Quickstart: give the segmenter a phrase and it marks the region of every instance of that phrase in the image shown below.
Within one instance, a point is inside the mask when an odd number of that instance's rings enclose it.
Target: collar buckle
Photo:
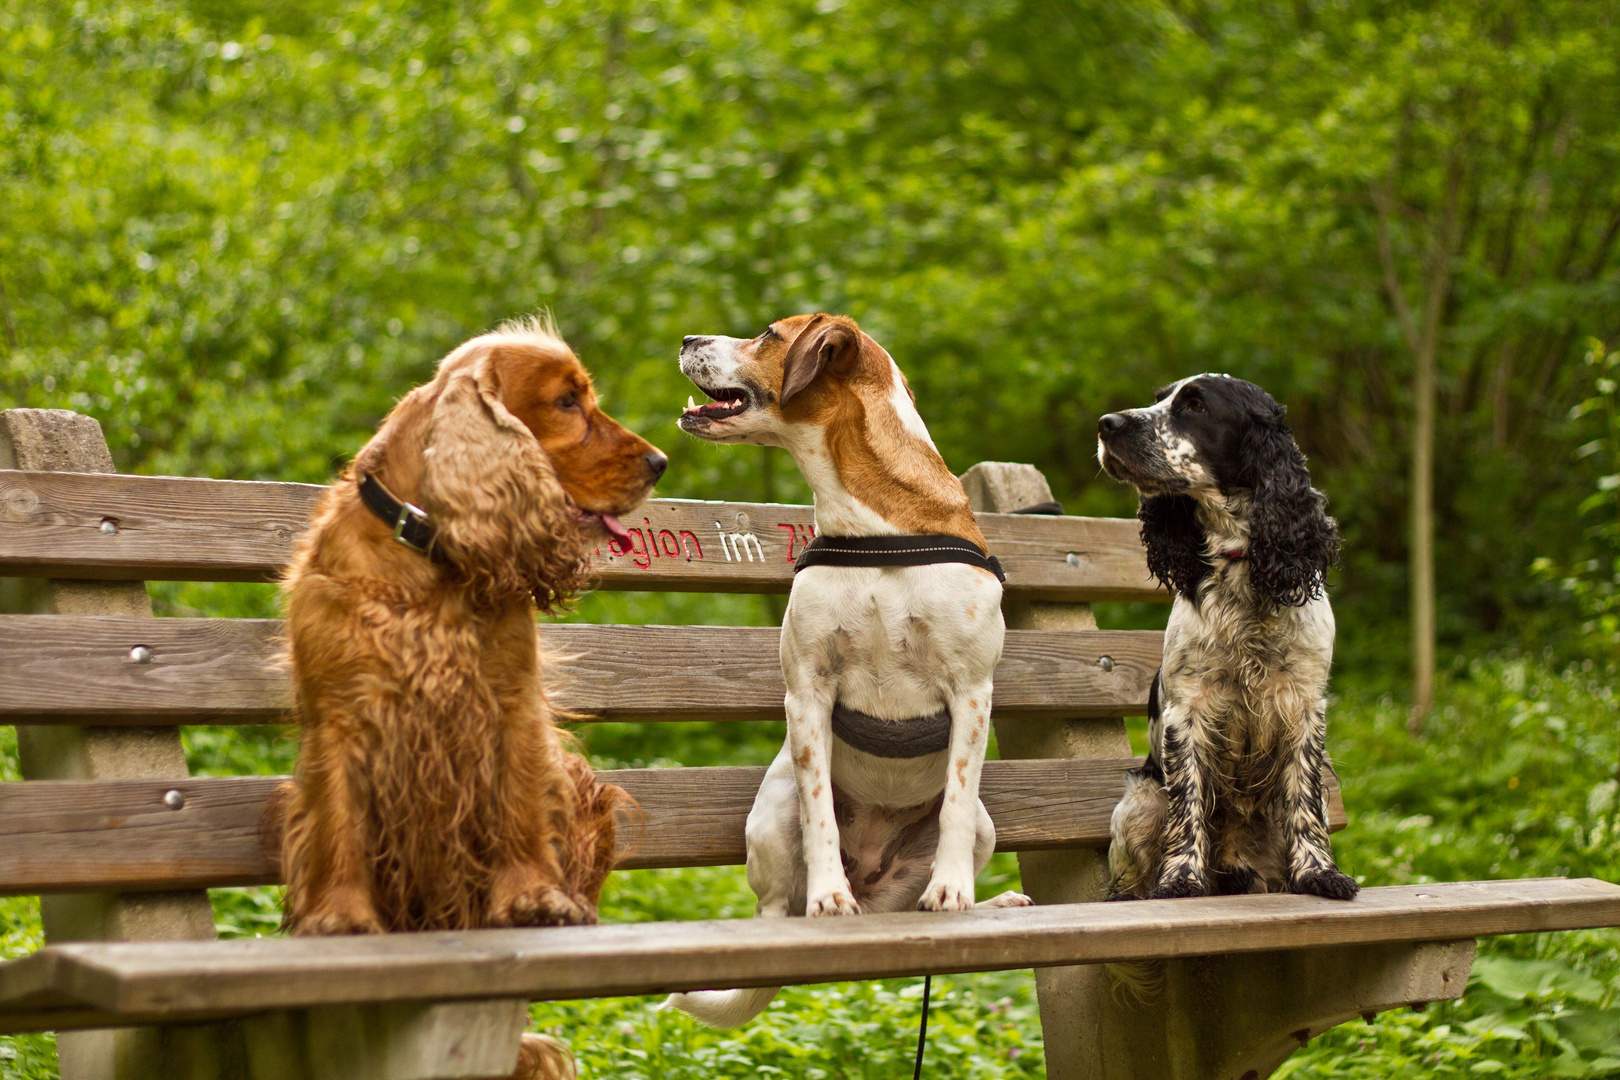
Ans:
[[[401,501],[399,510],[392,534],[395,540],[416,551],[426,551],[420,546],[405,535],[405,530],[413,524],[420,528],[425,528],[429,522],[427,513],[413,504]]]

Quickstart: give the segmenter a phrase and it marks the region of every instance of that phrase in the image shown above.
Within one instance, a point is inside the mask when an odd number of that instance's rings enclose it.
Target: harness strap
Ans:
[[[951,718],[948,708],[934,714],[901,721],[884,720],[849,708],[837,702],[832,708],[831,723],[833,734],[842,741],[853,748],[875,756],[892,759],[910,759],[948,750],[951,731]]]
[[[395,540],[436,561],[440,558],[434,545],[436,530],[426,512],[414,505],[395,498],[374,475],[363,474],[358,485],[359,494],[364,505],[393,530]]]
[[[956,563],[971,565],[991,572],[1004,584],[1006,576],[997,558],[985,554],[975,543],[961,537],[946,535],[906,535],[908,536],[818,537],[807,544],[793,566],[796,574],[807,567],[821,565],[851,567],[893,567]]]

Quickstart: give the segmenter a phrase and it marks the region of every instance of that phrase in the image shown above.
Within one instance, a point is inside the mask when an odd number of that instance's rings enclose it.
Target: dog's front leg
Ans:
[[[1201,744],[1196,728],[1199,720],[1184,708],[1168,706],[1163,711],[1163,759],[1164,785],[1168,806],[1166,822],[1165,854],[1157,886],[1146,897],[1152,899],[1203,896],[1210,893],[1209,873],[1210,849],[1207,821],[1211,793],[1208,764],[1202,759]]]
[[[580,924],[596,922],[596,909],[587,899],[569,891],[557,848],[572,842],[576,795],[562,764],[560,748],[547,720],[532,703],[513,706],[502,744],[495,794],[496,825],[490,858],[492,873],[482,921],[489,927]]]
[[[830,766],[831,738],[831,713],[835,689],[818,685],[806,672],[795,678],[790,674],[786,698],[787,738],[799,800],[802,848],[807,878],[807,915],[811,917],[860,913],[842,864]]]
[[[1286,831],[1286,842],[1288,885],[1291,892],[1344,900],[1353,899],[1360,890],[1356,881],[1338,870],[1332,853],[1322,786],[1322,772],[1325,761],[1325,701],[1318,700],[1312,708],[1293,752],[1284,766],[1281,821]]]
[[[311,710],[322,722],[306,725],[298,778],[284,838],[283,858],[288,885],[285,904],[287,929],[294,935],[334,935],[384,932],[385,926],[373,900],[364,794],[368,787],[359,740],[354,733],[358,727],[348,715],[334,708],[322,713]]]
[[[992,687],[988,682],[952,697],[949,706],[952,719],[944,797],[940,812],[940,834],[931,878],[918,905],[921,910],[946,911],[970,910],[975,904],[975,876],[974,851],[979,825],[979,784],[986,747]]]

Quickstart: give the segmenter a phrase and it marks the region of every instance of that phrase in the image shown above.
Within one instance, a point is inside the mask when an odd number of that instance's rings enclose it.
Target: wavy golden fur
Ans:
[[[323,499],[285,577],[290,654],[302,739],[296,782],[285,794],[281,854],[286,881],[285,924],[293,934],[334,934],[590,922],[614,851],[614,815],[624,793],[602,784],[554,726],[534,611],[564,603],[582,584],[588,550],[604,526],[601,516],[626,512],[645,498],[665,465],[663,454],[600,411],[586,370],[548,325],[524,322],[469,341],[446,356],[433,380],[407,394]],[[365,473],[377,477],[395,497],[425,509],[437,531],[432,559],[393,540],[392,530],[360,501],[357,484]],[[526,1045],[522,1075],[565,1077],[566,1053]]]

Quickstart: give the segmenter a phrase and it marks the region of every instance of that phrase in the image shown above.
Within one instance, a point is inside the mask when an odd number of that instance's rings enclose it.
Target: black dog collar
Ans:
[[[371,474],[363,474],[358,485],[361,500],[379,519],[392,528],[394,539],[420,553],[435,559],[436,553],[434,546],[436,530],[426,512],[414,505],[397,499]]]
[[[934,714],[903,721],[887,721],[846,707],[840,703],[835,703],[830,717],[834,736],[853,748],[875,756],[892,759],[908,759],[948,750],[951,730],[951,717],[947,708]]]
[[[810,566],[822,565],[850,567],[893,567],[953,563],[962,563],[988,570],[1004,583],[1007,578],[996,556],[986,556],[975,543],[960,537],[945,535],[909,535],[903,536],[828,537],[820,535],[806,546],[794,564],[795,574]]]

